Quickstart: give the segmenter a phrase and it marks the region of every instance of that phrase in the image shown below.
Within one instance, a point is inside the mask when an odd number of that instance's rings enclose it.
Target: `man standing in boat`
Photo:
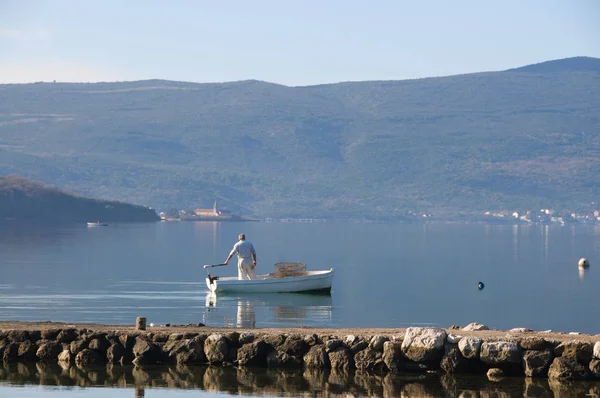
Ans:
[[[245,240],[245,235],[241,233],[238,237],[239,241],[235,243],[224,264],[226,265],[235,253],[238,257],[238,280],[251,280],[256,278],[255,270],[256,264],[256,254],[253,244]]]

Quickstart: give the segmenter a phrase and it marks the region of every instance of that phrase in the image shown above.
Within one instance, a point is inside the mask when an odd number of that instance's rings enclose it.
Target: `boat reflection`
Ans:
[[[203,322],[208,325],[244,328],[287,326],[318,326],[331,323],[333,310],[332,297],[328,295],[316,295],[285,293],[281,294],[272,293],[266,294],[246,294],[242,296],[207,293]]]

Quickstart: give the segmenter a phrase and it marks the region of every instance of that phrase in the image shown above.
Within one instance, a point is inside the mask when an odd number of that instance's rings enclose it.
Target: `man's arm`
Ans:
[[[229,261],[236,252],[237,248],[237,242],[233,247],[224,263],[226,265],[227,265]]]

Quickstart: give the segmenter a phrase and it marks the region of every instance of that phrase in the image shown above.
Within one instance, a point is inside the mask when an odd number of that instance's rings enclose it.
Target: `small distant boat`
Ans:
[[[296,292],[311,293],[323,293],[330,294],[334,272],[333,268],[328,270],[306,271],[305,268],[299,268],[291,269],[291,266],[301,265],[305,267],[305,265],[300,263],[277,263],[275,272],[264,275],[257,275],[255,280],[240,280],[236,277],[211,277],[209,273],[206,279],[206,284],[209,290],[214,293],[227,292],[250,293],[283,293],[287,292],[292,293]],[[203,266],[207,268],[217,266],[222,266],[223,264]],[[287,266],[288,273],[285,268],[282,268]]]
[[[87,226],[90,227],[95,227],[108,226],[108,223],[101,222],[97,221],[98,222],[87,222]]]

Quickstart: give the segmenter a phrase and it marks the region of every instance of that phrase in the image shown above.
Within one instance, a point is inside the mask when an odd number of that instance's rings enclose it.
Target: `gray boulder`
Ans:
[[[26,330],[11,330],[7,332],[7,337],[10,342],[20,343],[25,341],[29,339],[29,332]]]
[[[62,345],[54,341],[50,341],[41,344],[37,350],[36,355],[41,361],[46,362],[52,362],[57,361],[58,356],[63,350]]]
[[[486,325],[473,322],[466,326],[461,329],[464,331],[472,331],[489,330],[489,326],[488,328]]]
[[[527,337],[529,338],[522,339],[519,343],[522,349],[527,350],[544,350],[552,347],[551,343],[543,338],[535,337]]]
[[[4,346],[3,356],[2,354],[2,360],[5,364],[8,363],[12,363],[17,361],[18,357],[18,352],[20,344],[21,343],[15,342],[11,342]]]
[[[178,340],[175,345],[168,351],[168,357],[170,362],[182,365],[187,364],[198,364],[208,362],[202,346],[196,340],[190,339]]]
[[[328,353],[330,363],[332,369],[338,370],[347,370],[355,367],[353,355],[351,354],[350,350],[344,347],[340,347],[333,351]]]
[[[320,344],[312,347],[310,349],[304,356],[304,363],[306,367],[310,368],[321,369],[330,368],[331,366],[330,360],[324,345]]]
[[[430,328],[410,327],[407,330],[401,346],[402,351],[406,357],[416,362],[423,362],[439,360],[444,355],[444,345],[447,335],[446,330],[439,328]]]
[[[526,377],[546,377],[549,367],[552,362],[554,358],[552,350],[548,349],[544,350],[527,350],[523,356],[523,365]]]
[[[79,338],[79,336],[77,330],[73,328],[67,328],[61,330],[56,337],[56,342],[59,343],[70,343],[75,340]]]
[[[85,349],[78,353],[75,358],[75,363],[79,366],[83,366],[96,365],[104,363],[104,359],[97,351],[89,349]]]
[[[446,352],[442,358],[440,363],[440,367],[447,373],[461,373],[466,371],[468,364],[467,360],[461,353],[460,349],[455,345],[450,345]]]
[[[207,359],[209,363],[221,363],[225,361],[228,357],[228,352],[229,348],[227,343],[227,339],[221,334],[211,334],[204,343],[204,352]]]
[[[36,353],[39,348],[37,344],[28,340],[25,340],[19,344],[18,355],[19,360],[27,362],[36,359]]]
[[[63,350],[59,355],[57,359],[58,361],[59,362],[65,364],[71,364],[73,359],[73,355],[71,354],[69,350]]]
[[[368,348],[354,355],[354,360],[356,368],[360,370],[367,371],[376,371],[380,372],[385,370],[388,368],[382,358],[382,352],[380,352],[370,348]]]
[[[384,343],[382,359],[389,370],[393,372],[396,372],[402,369],[402,364],[405,359],[401,351],[400,343],[388,341]]]
[[[268,354],[271,349],[269,345],[262,340],[257,340],[257,341],[243,345],[237,351],[237,361],[239,365],[244,366],[250,366],[259,367],[266,366],[266,359]]]
[[[296,356],[289,355],[285,352],[277,350],[272,350],[267,356],[267,366],[277,368],[301,368],[303,365],[302,358],[294,357]]]
[[[600,359],[600,341],[594,344],[593,351],[593,355],[595,359]]]
[[[588,369],[579,363],[578,363],[576,359],[572,357],[555,357],[548,371],[548,379],[573,380],[585,380],[589,375]]]
[[[375,351],[383,353],[383,347],[385,342],[389,341],[389,338],[385,336],[381,335],[374,335],[370,340],[369,344],[369,348]]]
[[[343,341],[340,339],[330,339],[325,341],[324,346],[325,344],[325,348],[328,353],[335,351],[340,347],[343,346]]]
[[[162,361],[163,357],[162,358],[163,352],[159,345],[145,336],[139,336],[135,338],[135,343],[132,350],[134,358],[132,362],[136,365],[156,364]]]
[[[464,357],[468,359],[478,359],[480,355],[480,351],[482,343],[482,339],[475,337],[464,337],[459,341],[458,346],[459,350]]]
[[[302,338],[297,336],[287,337],[286,341],[277,348],[280,351],[284,352],[289,355],[297,357],[301,357],[308,352],[310,347],[308,343]]]
[[[480,358],[481,361],[489,365],[496,365],[521,363],[522,359],[521,349],[519,347],[517,343],[504,341],[499,341],[497,342],[483,342],[481,347]]]
[[[125,349],[120,345],[122,344],[115,343],[110,346],[106,351],[106,355],[107,361],[110,364],[120,363],[123,364],[126,362],[124,361],[125,355]]]

